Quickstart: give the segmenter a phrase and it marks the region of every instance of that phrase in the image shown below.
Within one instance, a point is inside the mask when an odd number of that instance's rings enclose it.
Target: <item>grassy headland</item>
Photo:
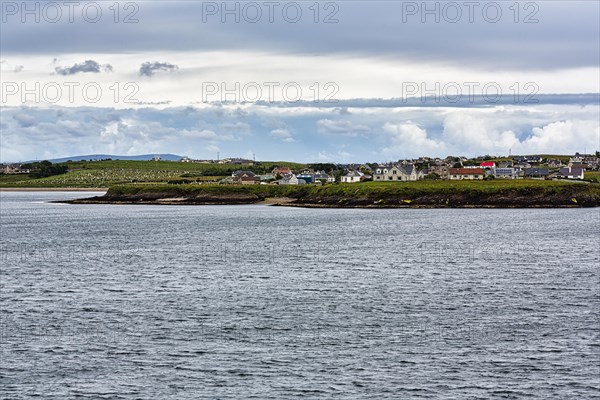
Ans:
[[[380,208],[425,207],[495,207],[503,208],[518,207],[591,207],[600,206],[600,185],[559,181],[514,180],[494,180],[490,181],[428,181],[406,182],[369,182],[353,184],[305,185],[215,185],[209,184],[197,185],[113,185],[104,196],[74,201],[72,203],[168,204],[251,204],[260,202],[270,198],[284,198],[292,200],[286,205],[312,207],[357,207]]]

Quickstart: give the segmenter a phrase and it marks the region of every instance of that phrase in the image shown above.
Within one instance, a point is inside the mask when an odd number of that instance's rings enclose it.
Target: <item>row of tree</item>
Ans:
[[[20,167],[23,169],[29,169],[29,177],[34,178],[42,178],[66,173],[68,170],[67,166],[63,164],[54,164],[50,162],[45,160],[45,161],[30,163],[32,164],[25,164]]]

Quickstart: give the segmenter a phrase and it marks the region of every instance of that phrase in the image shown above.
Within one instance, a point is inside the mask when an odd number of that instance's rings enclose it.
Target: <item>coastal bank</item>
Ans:
[[[151,185],[122,185],[112,186],[103,196],[67,201],[71,204],[139,204],[208,205],[264,204],[304,207],[359,208],[511,208],[596,207],[600,206],[600,185],[565,181],[547,181],[521,180],[507,181],[494,180],[473,182],[461,181],[375,182],[368,182],[352,184],[304,185],[175,185],[171,184]]]

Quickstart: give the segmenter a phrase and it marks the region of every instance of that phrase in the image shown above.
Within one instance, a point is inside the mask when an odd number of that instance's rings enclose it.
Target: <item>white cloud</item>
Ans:
[[[324,162],[333,162],[331,163],[347,162],[351,161],[352,154],[345,151],[338,151],[334,153],[329,152],[325,151],[319,151],[315,158],[317,161]]]
[[[577,151],[581,152],[595,150],[599,148],[600,140],[600,128],[597,121],[566,120],[554,122],[541,127],[535,127],[532,131],[533,135],[517,145],[518,152],[530,152],[554,154],[568,152],[572,153]]]
[[[292,143],[296,141],[293,136],[291,132],[287,129],[279,128],[280,129],[275,129],[270,132],[270,135],[275,138],[281,139],[284,142],[288,143]]]
[[[390,145],[383,148],[382,153],[388,157],[397,158],[402,158],[415,157],[432,154],[440,154],[447,150],[444,143],[430,138],[425,130],[413,124],[398,124],[386,123],[383,127],[384,132],[386,133],[385,138],[389,139]]]
[[[265,106],[246,106],[241,114],[235,106],[192,108],[151,108],[137,109],[38,107],[5,107],[0,115],[0,126],[2,130],[2,161],[8,162],[42,157],[51,158],[96,153],[119,154],[172,153],[198,158],[214,157],[219,150],[222,157],[242,155],[252,147],[262,160],[277,160],[344,162],[368,162],[383,161],[402,157],[493,154],[504,155],[511,149],[513,154],[594,152],[600,147],[600,124],[597,118],[600,106],[592,104],[586,106],[570,105],[504,106],[485,108],[417,108],[353,107],[351,116],[335,114],[331,108],[304,107],[300,114],[293,107]],[[320,124],[338,133],[326,135],[316,131],[315,125]],[[358,126],[369,134],[345,134]],[[277,118],[273,117],[272,108],[277,108]]]
[[[348,120],[340,120],[322,119],[317,121],[316,125],[319,133],[323,133],[342,134],[354,136],[360,133],[365,133],[370,131],[370,129],[367,125],[357,124]]]

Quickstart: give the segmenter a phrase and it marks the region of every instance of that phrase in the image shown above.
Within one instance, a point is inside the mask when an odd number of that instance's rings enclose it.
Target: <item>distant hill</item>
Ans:
[[[138,160],[136,161],[152,160],[155,156],[159,156],[161,160],[168,161],[178,161],[183,157],[178,155],[172,154],[148,154],[132,156],[126,156],[103,154],[94,154],[90,155],[83,155],[60,158],[52,159],[47,160],[53,163],[59,163],[69,161],[79,161],[94,160],[94,161],[106,159],[119,160]],[[25,162],[27,163],[34,162],[33,160]],[[34,160],[37,161],[42,161],[40,160]]]

